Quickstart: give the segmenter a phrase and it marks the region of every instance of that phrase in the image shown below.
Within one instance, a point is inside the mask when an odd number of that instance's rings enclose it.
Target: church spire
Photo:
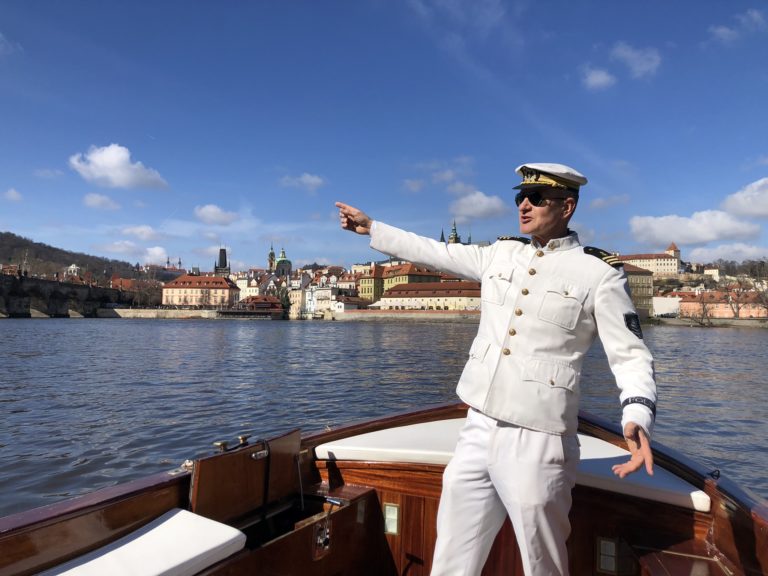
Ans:
[[[448,239],[448,243],[451,244],[459,244],[461,243],[461,239],[457,231],[455,219],[454,218],[452,229]]]
[[[268,256],[268,270],[269,272],[273,272],[275,267],[275,254],[273,246],[273,245],[272,241],[270,245],[270,250]]]

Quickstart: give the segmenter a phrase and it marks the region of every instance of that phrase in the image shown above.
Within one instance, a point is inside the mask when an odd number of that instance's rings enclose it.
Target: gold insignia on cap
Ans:
[[[520,169],[523,177],[523,181],[520,185],[528,185],[547,186],[555,188],[564,189],[572,188],[573,184],[570,185],[566,184],[564,180],[559,179],[555,176],[538,171],[525,166]]]

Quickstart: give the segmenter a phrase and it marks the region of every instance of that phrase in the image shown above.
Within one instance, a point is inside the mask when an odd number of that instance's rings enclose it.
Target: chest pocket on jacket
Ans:
[[[582,310],[583,304],[588,294],[586,289],[574,284],[553,280],[547,289],[538,312],[539,319],[556,325],[569,330],[574,330]]]
[[[483,276],[481,286],[481,301],[494,304],[502,305],[511,286],[513,273],[512,269],[498,270],[490,270]]]

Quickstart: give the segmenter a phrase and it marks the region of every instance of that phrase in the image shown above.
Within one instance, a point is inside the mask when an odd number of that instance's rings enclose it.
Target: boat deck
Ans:
[[[319,445],[315,448],[316,458],[323,460],[335,460],[446,465],[450,460],[465,418],[453,419],[402,426],[354,436]],[[710,512],[711,502],[707,494],[662,468],[656,466],[652,477],[642,470],[621,480],[612,473],[612,465],[627,461],[630,452],[608,442],[580,433],[581,457],[576,484],[674,505],[700,512]]]

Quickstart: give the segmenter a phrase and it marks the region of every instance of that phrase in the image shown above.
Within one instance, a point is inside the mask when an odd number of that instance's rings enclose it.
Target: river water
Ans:
[[[297,426],[309,431],[457,399],[454,390],[477,324],[457,322],[323,322],[65,319],[37,320],[0,320],[0,456],[0,516],[64,499],[120,482],[176,467],[181,461],[211,452],[211,442],[246,432],[265,437]],[[764,498],[768,498],[768,410],[764,354],[768,346],[768,329],[644,327],[645,340],[654,354],[660,391],[659,414],[654,438],[725,474]],[[585,360],[582,408],[615,421],[619,420],[618,395],[599,342]]]

